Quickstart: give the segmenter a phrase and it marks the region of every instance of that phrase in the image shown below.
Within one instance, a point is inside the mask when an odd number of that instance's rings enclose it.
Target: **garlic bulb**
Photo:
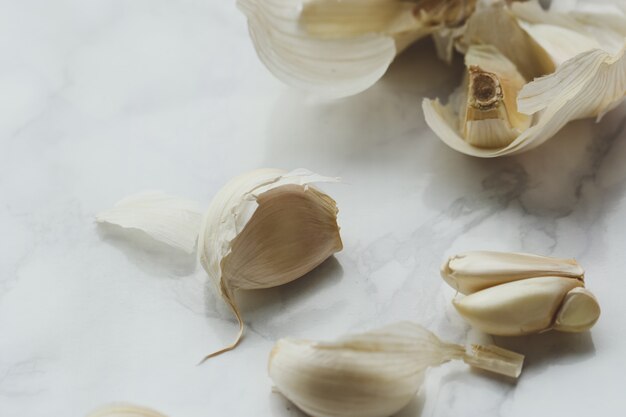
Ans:
[[[396,55],[416,40],[448,26],[456,26],[470,14],[477,0],[454,0],[446,2],[431,0],[238,0],[238,6],[247,17],[250,34],[260,59],[276,77],[289,84],[330,97],[342,97],[355,94],[373,85],[385,72]]]
[[[341,417],[345,416],[378,417],[388,416],[398,411],[408,404],[420,388],[426,369],[456,359],[481,368],[515,378],[519,376],[523,361],[523,355],[493,346],[473,346],[468,349],[464,346],[442,342],[433,333],[414,323],[401,322],[372,331],[345,337],[333,342],[318,342],[306,340],[282,339],[277,342],[270,354],[268,366],[269,375],[280,392],[308,415],[319,417]]]
[[[448,1],[414,0],[238,0],[238,5],[247,17],[251,36],[260,59],[279,78],[287,83],[329,97],[342,97],[358,93],[373,85],[384,73],[396,55],[418,39],[432,35],[440,58],[450,63],[454,49],[466,55],[467,74],[461,89],[450,96],[445,106],[437,99],[423,99],[422,106],[426,122],[438,137],[451,148],[469,155],[488,158],[520,153],[537,147],[553,136],[570,121],[590,117],[599,118],[622,101],[626,93],[626,57],[626,9],[616,9],[615,13],[563,12],[542,9],[537,0],[522,2],[503,0],[456,0]],[[492,86],[481,91],[493,91],[485,106],[474,88],[485,83]],[[481,65],[471,64],[472,60],[482,57]],[[497,68],[487,69],[490,63]]]
[[[144,407],[128,404],[118,403],[120,404],[113,404],[105,406],[89,414],[87,417],[166,417],[166,416],[154,410]]]
[[[235,290],[248,290],[275,287],[292,281],[306,274],[343,247],[337,223],[337,209],[334,200],[309,184],[315,182],[336,181],[335,178],[323,177],[305,170],[296,170],[288,173],[278,169],[262,169],[238,176],[225,185],[214,197],[204,217],[198,242],[198,248],[201,264],[215,283],[221,295],[233,311],[239,323],[239,332],[235,341],[229,346],[207,356],[204,360],[234,348],[242,337],[243,322],[234,297]]]
[[[510,60],[528,83],[521,85],[517,82],[512,85],[511,92],[517,96],[517,114],[521,114],[532,122],[518,125],[516,129],[494,129],[478,135],[465,129],[465,114],[455,108],[457,99],[453,93],[445,106],[437,100],[424,99],[422,105],[427,124],[447,145],[460,152],[477,157],[495,157],[523,152],[539,146],[554,135],[570,121],[590,117],[601,117],[620,103],[626,94],[626,15],[614,15],[609,18],[597,17],[595,25],[593,16],[569,15],[543,11],[536,2],[514,3],[509,7],[497,2],[477,10],[468,20],[466,29],[457,41],[457,49],[470,54],[476,43],[486,43],[493,46]],[[511,119],[498,115],[502,125]]]
[[[473,326],[489,334],[506,336],[521,335],[554,329],[559,331],[576,332],[586,331],[594,325],[600,314],[600,307],[595,297],[584,286],[584,271],[574,260],[551,258],[528,254],[478,251],[466,253],[452,257],[442,266],[441,275],[447,283],[467,296],[452,300],[456,310]]]

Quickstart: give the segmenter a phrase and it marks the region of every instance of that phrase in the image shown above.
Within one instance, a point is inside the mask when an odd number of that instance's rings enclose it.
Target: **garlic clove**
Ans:
[[[472,13],[476,0],[431,1],[385,0],[238,0],[238,6],[247,17],[250,34],[260,59],[275,76],[288,84],[331,98],[343,97],[359,93],[374,84],[384,73],[397,54],[415,41],[449,25],[456,26]]]
[[[309,272],[333,254],[343,249],[336,218],[337,212],[335,201],[325,194],[311,187],[289,184],[265,192],[257,197],[258,207],[244,228],[231,243],[231,251],[221,260],[222,278],[234,289],[256,289],[273,287],[287,283]]]
[[[270,354],[268,366],[269,375],[280,392],[307,414],[317,417],[335,416],[386,417],[400,410],[409,403],[421,386],[426,369],[456,358],[476,366],[513,377],[519,376],[524,356],[493,346],[474,346],[468,350],[463,346],[441,342],[433,333],[414,323],[401,322],[372,331],[342,338],[334,342],[318,342],[306,340],[282,339],[277,342]]]
[[[111,404],[100,408],[89,414],[87,417],[166,417],[165,415],[151,409],[145,407],[129,404],[120,403],[116,404]]]
[[[508,336],[529,334],[550,329],[554,323],[556,314],[567,293],[572,289],[583,286],[582,282],[574,278],[556,277],[539,277],[515,281],[491,287],[452,301],[455,308],[471,325],[488,334]]]
[[[554,329],[566,332],[581,332],[590,329],[597,321],[600,315],[600,307],[598,301],[591,292],[584,288],[575,288],[568,292],[557,314]]]
[[[188,253],[193,253],[195,248],[200,224],[202,217],[202,211],[197,202],[169,195],[162,192],[144,192],[139,194],[127,197],[117,202],[113,208],[100,213],[96,217],[97,223],[106,223],[118,225],[124,228],[140,230],[156,240]]]
[[[249,31],[259,58],[272,74],[285,83],[306,90],[312,90],[321,95],[329,98],[353,95],[370,87],[384,74],[396,55],[396,46],[393,38],[379,33],[335,39],[317,38],[306,33],[299,21],[303,0],[238,0],[237,5],[247,18]]]
[[[455,255],[449,258],[441,267],[441,276],[450,286],[463,294],[470,294],[491,287],[513,281],[542,276],[556,276],[573,278],[584,281],[584,269],[573,259],[561,259],[523,253],[514,253],[487,251],[472,251]]]
[[[465,57],[465,63],[467,68],[465,100],[463,108],[459,110],[461,125],[459,129],[463,134],[465,140],[473,146],[484,148],[500,148],[509,144],[522,132],[530,126],[531,117],[518,112],[516,100],[519,91],[526,82],[513,64],[493,46],[489,45],[470,46]]]
[[[309,184],[316,182],[336,182],[336,178],[324,177],[306,170],[299,169],[290,172],[274,169],[263,169],[246,173],[231,180],[216,194],[203,219],[198,245],[201,264],[216,285],[222,297],[232,310],[238,320],[239,331],[235,340],[232,344],[207,356],[204,360],[232,349],[238,344],[243,334],[243,321],[233,293],[240,289],[246,290],[275,287],[297,279],[313,269],[334,253],[343,249],[337,222],[337,208],[333,199]]]

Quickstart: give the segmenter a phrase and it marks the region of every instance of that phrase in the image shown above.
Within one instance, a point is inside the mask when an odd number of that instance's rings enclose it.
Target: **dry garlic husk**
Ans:
[[[511,131],[491,132],[478,142],[464,130],[464,112],[458,111],[458,93],[453,94],[445,106],[437,100],[424,99],[422,106],[427,124],[450,147],[465,154],[481,157],[495,157],[523,152],[538,146],[553,136],[570,121],[590,117],[599,118],[622,101],[626,93],[626,59],[623,54],[626,47],[626,16],[614,13],[610,18],[598,17],[601,24],[592,22],[595,15],[559,14],[543,11],[535,1],[521,4],[513,3],[510,7],[497,3],[479,9],[468,19],[465,32],[457,41],[457,48],[465,52],[471,51],[474,43],[487,43],[494,46],[516,66],[520,74],[529,82],[517,89],[517,111],[532,119],[528,128],[518,129],[519,133],[511,140]],[[504,26],[510,27],[507,33],[499,29]],[[500,141],[494,140],[493,135],[500,137]]]
[[[441,266],[441,276],[451,287],[463,294],[470,294],[497,285],[513,281],[544,276],[557,276],[573,278],[584,281],[584,269],[573,259],[555,258],[525,253],[513,253],[490,251],[471,251],[452,256]]]
[[[209,355],[205,359],[232,349],[238,344],[243,332],[243,321],[234,296],[235,290],[248,290],[274,287],[293,281],[312,270],[333,254],[343,249],[337,222],[337,208],[334,200],[309,184],[316,182],[332,182],[338,179],[321,176],[305,170],[287,172],[275,169],[261,169],[236,177],[224,186],[213,199],[204,217],[198,242],[200,262],[219,289],[221,295],[233,311],[239,323],[239,332],[235,341],[229,346]]]
[[[397,412],[409,403],[421,386],[426,368],[454,360],[463,360],[470,365],[515,378],[520,374],[524,356],[495,346],[464,346],[442,342],[435,335],[418,324],[407,322],[401,322],[372,331],[345,337],[333,342],[319,342],[307,340],[282,339],[277,342],[270,354],[268,367],[269,375],[280,392],[308,415],[319,417],[346,417],[350,416],[369,417],[385,417]]]
[[[116,404],[113,404],[102,407],[89,414],[87,417],[166,417],[165,415],[151,409],[145,407],[129,404],[120,403]]]
[[[442,266],[441,275],[448,284],[467,296],[453,299],[453,303],[458,312],[473,326],[487,333],[495,335],[514,336],[546,331],[551,329],[570,332],[578,332],[585,331],[592,327],[599,318],[600,308],[596,298],[584,286],[584,272],[574,259],[551,258],[529,254],[476,251],[453,256]]]
[[[238,6],[248,18],[249,31],[260,59],[274,75],[286,83],[330,97],[342,97],[358,93],[373,85],[385,72],[396,55],[414,41],[449,26],[458,26],[473,10],[476,0],[455,0],[443,2],[436,0],[238,0]]]
[[[124,228],[140,230],[156,240],[188,253],[194,253],[199,228],[202,217],[202,210],[197,202],[169,195],[162,192],[156,191],[152,192],[145,192],[122,199],[112,208],[100,213],[96,217],[97,223],[106,223],[118,225]]]

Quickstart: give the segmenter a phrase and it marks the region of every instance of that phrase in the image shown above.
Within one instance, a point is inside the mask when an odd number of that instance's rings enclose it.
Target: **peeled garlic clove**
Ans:
[[[569,291],[575,288],[584,286],[582,282],[574,278],[556,277],[540,277],[520,280],[494,286],[453,301],[455,308],[471,325],[488,334],[505,336],[522,335],[547,330],[551,328],[556,318],[556,314]]]
[[[462,115],[460,130],[463,134],[466,141],[474,146],[485,148],[497,148],[506,146],[510,143],[522,132],[530,126],[531,117],[518,112],[516,100],[519,91],[526,82],[512,63],[494,47],[489,45],[470,46],[465,58],[465,62],[467,69],[467,90],[465,94],[466,99],[463,108],[458,112]]]
[[[215,196],[204,217],[198,244],[201,264],[214,281],[222,296],[235,313],[240,327],[238,335],[233,344],[208,356],[207,358],[234,348],[242,336],[243,322],[234,297],[234,291],[275,287],[292,281],[309,272],[334,253],[343,249],[337,222],[337,209],[334,200],[309,184],[313,182],[336,181],[335,178],[324,177],[305,170],[298,170],[289,172],[273,169],[264,169],[251,172],[235,178],[225,185]]]
[[[113,208],[100,213],[96,217],[97,223],[106,223],[118,225],[124,228],[140,230],[156,240],[188,253],[193,253],[196,245],[199,227],[202,217],[202,211],[196,201],[171,196],[161,192],[144,192],[139,194],[127,197],[117,202]]]
[[[523,253],[514,253],[487,251],[471,251],[452,256],[441,266],[441,276],[450,286],[463,294],[471,294],[486,288],[505,283],[533,277],[550,276],[570,277],[583,281],[584,277],[584,269],[573,259],[564,259],[547,257]]]
[[[600,307],[598,301],[591,292],[584,288],[575,288],[568,292],[557,314],[554,329],[566,332],[581,332],[590,329],[597,321],[600,315]]]
[[[165,415],[149,408],[128,404],[113,404],[105,406],[89,414],[87,417],[166,417]]]
[[[342,416],[385,417],[398,411],[409,403],[421,386],[426,368],[438,365],[453,359],[461,359],[476,366],[517,378],[521,370],[523,356],[494,346],[474,346],[468,350],[463,346],[441,342],[434,334],[414,323],[402,322],[372,331],[342,338],[334,342],[318,342],[306,340],[282,339],[277,342],[270,354],[268,366],[269,375],[280,392],[306,413],[316,417]]]

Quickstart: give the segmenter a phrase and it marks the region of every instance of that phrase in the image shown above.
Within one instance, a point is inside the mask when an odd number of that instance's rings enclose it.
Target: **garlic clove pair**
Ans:
[[[469,348],[459,345],[442,342],[432,333],[421,326],[411,322],[400,322],[377,330],[345,337],[333,342],[318,342],[306,340],[282,339],[277,342],[270,354],[268,366],[269,375],[280,392],[307,414],[317,417],[344,416],[377,417],[389,416],[406,406],[418,391],[422,383],[426,369],[455,359],[462,360],[471,365],[516,378],[520,374],[524,356],[493,346],[473,346]]]
[[[552,258],[528,254],[491,252],[470,252],[451,257],[442,267],[441,275],[448,284],[467,296],[454,299],[453,304],[458,312],[473,326],[488,334],[507,336],[523,335],[552,329],[570,332],[582,332],[592,327],[598,319],[600,314],[599,304],[591,292],[584,288],[584,272],[575,260]]]

